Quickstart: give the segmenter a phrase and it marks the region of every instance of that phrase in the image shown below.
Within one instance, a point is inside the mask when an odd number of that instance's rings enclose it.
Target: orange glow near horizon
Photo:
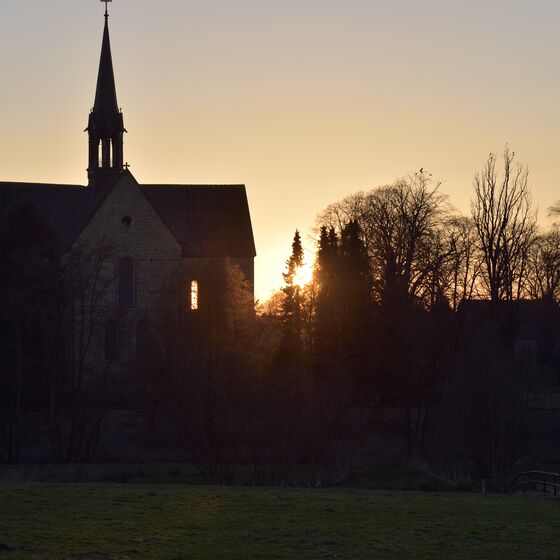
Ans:
[[[544,222],[547,208],[560,198],[557,140],[560,129],[560,73],[552,70],[558,66],[560,4],[542,0],[516,3],[515,9],[504,10],[505,2],[476,0],[470,2],[341,0],[225,1],[189,2],[170,0],[156,10],[148,0],[119,0],[110,6],[110,34],[118,98],[128,133],[125,137],[125,158],[139,183],[245,183],[256,241],[255,293],[262,301],[283,284],[282,273],[295,229],[301,230],[306,250],[315,251],[315,241],[307,238],[317,215],[328,205],[354,192],[383,185],[424,167],[430,171],[457,210],[469,213],[473,177],[491,150],[500,153],[507,142],[529,168],[532,196]],[[17,181],[86,184],[87,136],[83,131],[94,99],[104,18],[104,4],[97,2],[27,0],[0,3],[0,17],[7,23],[0,37],[0,67],[4,86],[0,91],[0,110],[4,133],[0,137],[0,181]]]

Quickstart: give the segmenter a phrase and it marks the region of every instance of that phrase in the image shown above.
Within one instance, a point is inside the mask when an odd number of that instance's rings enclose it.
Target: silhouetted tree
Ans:
[[[479,318],[465,330],[455,370],[451,377],[446,395],[446,406],[454,440],[453,445],[459,442],[464,453],[463,462],[475,476],[491,479],[497,491],[506,491],[513,467],[527,450],[528,440],[527,424],[529,409],[530,366],[517,359],[503,342],[501,334],[490,316],[488,320]]]
[[[55,233],[48,225],[31,202],[23,202],[10,211],[5,222],[0,241],[0,274],[1,308],[0,323],[2,331],[0,349],[2,366],[0,372],[0,461],[8,462],[17,461],[19,457],[21,439],[27,412],[46,406],[49,392],[49,379],[59,375],[63,365],[61,345],[61,325],[59,312],[60,252]]]
[[[114,282],[113,265],[113,247],[109,241],[104,240],[95,246],[85,245],[75,245],[63,256],[64,276],[64,293],[63,302],[66,366],[62,375],[51,379],[49,411],[49,430],[51,449],[55,461],[67,462],[90,461],[94,459],[106,414],[118,393],[118,383],[114,376],[109,384],[110,364],[100,365],[100,346],[108,311],[113,305],[107,301],[107,294]]]
[[[368,349],[371,343],[372,305],[372,284],[369,260],[362,238],[360,227],[356,220],[352,220],[342,229],[340,243],[340,252],[338,264],[338,313],[340,328],[340,335],[341,355],[344,361],[344,366],[350,386],[360,394],[365,393],[366,387],[372,388],[368,376],[370,367],[370,353]]]
[[[377,188],[365,193],[357,193],[327,207],[319,216],[318,224],[335,228],[338,233],[351,221],[356,221],[360,227],[361,237],[369,257],[373,284],[373,298],[378,302],[387,297],[412,300],[429,300],[425,293],[432,289],[434,272],[448,256],[448,252],[433,253],[433,241],[446,227],[450,211],[446,197],[439,192],[439,183],[435,182],[429,173],[422,171],[396,181],[390,185]]]
[[[319,224],[336,228],[341,235],[346,225],[355,224],[352,239],[360,239],[368,259],[360,252],[361,274],[356,275],[354,280],[362,278],[360,304],[353,307],[356,311],[368,309],[369,327],[358,329],[358,336],[350,339],[361,341],[359,345],[369,357],[370,380],[361,379],[360,387],[365,388],[368,381],[375,387],[376,395],[386,402],[402,409],[410,454],[418,453],[425,444],[437,393],[435,389],[442,370],[439,363],[445,352],[447,340],[437,339],[436,324],[432,319],[442,311],[449,318],[449,293],[453,285],[454,260],[460,258],[450,229],[451,215],[447,200],[429,174],[422,170],[417,173],[366,193],[358,193],[328,207],[319,217]],[[369,267],[368,276],[363,265],[367,259]],[[346,281],[344,285],[352,289],[352,282]],[[369,279],[371,288],[366,290]]]
[[[301,287],[298,283],[297,279],[297,275],[303,264],[303,249],[299,232],[296,229],[292,244],[292,253],[286,263],[286,271],[283,275],[284,283],[282,290],[285,295],[283,306],[283,338],[278,356],[280,363],[291,363],[300,364],[302,359],[303,346],[302,339],[302,298]]]
[[[316,378],[320,380],[326,377],[332,378],[337,364],[339,347],[340,321],[340,271],[338,238],[334,229],[323,226],[320,231],[314,276],[318,288],[316,300],[316,310],[314,330],[314,349],[313,364]]]
[[[542,300],[558,301],[560,294],[560,226],[554,225],[552,229],[547,233],[538,236],[530,247],[528,257],[527,292],[531,298]]]
[[[477,234],[473,219],[457,216],[448,221],[446,229],[450,251],[448,285],[446,291],[451,309],[456,313],[462,302],[473,298],[477,293],[477,285],[482,263],[477,247]]]
[[[150,406],[154,410],[152,423],[147,430],[156,440],[165,442],[184,458],[197,466],[209,483],[232,483],[238,464],[252,465],[255,484],[278,482],[280,465],[286,465],[292,457],[289,451],[290,437],[297,438],[298,410],[293,398],[294,386],[278,373],[278,366],[275,362],[282,334],[281,320],[271,315],[255,315],[252,289],[239,268],[218,260],[198,272],[200,287],[199,309],[191,310],[184,286],[185,273],[180,269],[169,281],[159,307],[161,311],[154,333],[159,363],[154,364],[152,383],[146,386],[146,401],[157,398]]]
[[[536,216],[533,211],[528,183],[528,168],[520,164],[514,165],[515,154],[506,146],[503,156],[503,173],[501,177],[496,167],[496,154],[490,154],[482,170],[474,176],[475,197],[472,203],[472,215],[478,235],[478,244],[482,255],[484,266],[481,278],[488,298],[494,303],[502,301],[510,302],[521,298],[524,294],[528,270],[528,253],[536,232]]]
[[[420,299],[430,285],[430,277],[434,269],[440,263],[440,256],[432,253],[432,242],[438,230],[442,228],[448,211],[445,197],[439,193],[439,184],[434,182],[426,172],[419,172],[412,176],[372,192],[368,199],[367,226],[363,229],[373,237],[372,250],[373,274],[380,300],[385,298],[410,299]]]

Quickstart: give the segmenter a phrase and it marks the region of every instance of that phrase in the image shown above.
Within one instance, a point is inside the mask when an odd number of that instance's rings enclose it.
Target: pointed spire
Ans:
[[[123,168],[123,135],[126,131],[124,127],[123,116],[118,106],[109,35],[108,14],[105,12],[105,22],[94,106],[89,116],[87,131],[89,135],[89,160],[88,171],[89,185],[95,187],[106,183],[108,179],[121,173]]]
[[[108,15],[105,15],[105,22],[101,54],[99,68],[95,101],[93,111],[96,115],[97,126],[102,125],[113,124],[113,119],[120,113],[118,105],[111,51],[108,22]]]

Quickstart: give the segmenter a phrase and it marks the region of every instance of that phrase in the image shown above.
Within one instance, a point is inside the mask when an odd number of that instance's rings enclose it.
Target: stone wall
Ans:
[[[186,258],[182,256],[182,248],[141,191],[131,174],[125,174],[101,204],[90,221],[73,244],[72,251],[85,256],[76,266],[89,268],[84,277],[96,272],[92,268],[99,267],[99,280],[90,295],[97,289],[98,294],[94,295],[94,330],[87,354],[89,367],[119,370],[123,364],[134,360],[136,356],[136,327],[142,321],[153,322],[164,297],[173,297],[187,305],[191,279],[198,279],[211,259],[205,258]],[[120,306],[118,290],[119,264],[124,257],[132,260],[134,285],[132,306]],[[111,320],[118,322],[119,359],[108,363],[105,359],[105,324]],[[75,302],[73,315],[79,331],[82,324],[91,320],[91,315],[86,315],[85,320],[75,308],[81,304]],[[74,338],[79,347],[77,352],[83,351],[84,345],[74,327]],[[77,280],[81,283],[85,273],[81,270]],[[183,288],[184,294],[169,293]],[[101,258],[95,257],[98,252],[103,254]]]

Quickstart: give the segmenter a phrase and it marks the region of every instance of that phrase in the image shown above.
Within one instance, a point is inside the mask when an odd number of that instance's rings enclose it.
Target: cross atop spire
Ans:
[[[107,18],[109,17],[108,10],[108,2],[112,2],[112,0],[100,0],[100,1],[105,3],[105,18]]]

